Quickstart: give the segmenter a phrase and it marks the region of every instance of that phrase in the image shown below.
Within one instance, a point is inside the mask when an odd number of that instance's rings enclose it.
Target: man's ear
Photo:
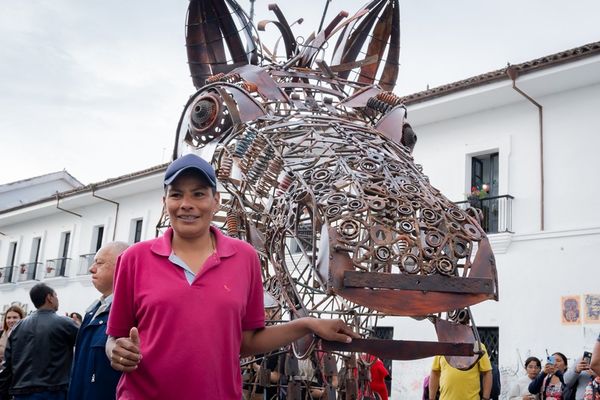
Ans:
[[[214,211],[215,215],[219,210],[221,206],[220,201],[220,192],[216,191],[214,195],[214,196],[216,202],[216,206]]]

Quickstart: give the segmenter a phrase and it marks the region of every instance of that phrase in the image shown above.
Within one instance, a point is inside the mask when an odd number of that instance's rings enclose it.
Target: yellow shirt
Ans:
[[[446,360],[444,356],[435,356],[433,362],[432,371],[440,371],[440,400],[479,400],[480,386],[480,373],[488,371],[492,369],[485,345],[481,345],[485,352],[478,362],[470,369],[466,371],[459,370],[451,366]]]

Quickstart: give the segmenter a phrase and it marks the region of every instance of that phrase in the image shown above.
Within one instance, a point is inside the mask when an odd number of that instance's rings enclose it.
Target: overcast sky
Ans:
[[[168,161],[173,147],[176,126],[184,103],[194,91],[186,62],[184,27],[188,0],[0,0],[0,184],[66,169],[85,185],[137,171]],[[514,64],[600,40],[600,0],[574,0],[569,2],[554,0],[401,0],[401,69],[396,91],[401,96],[504,67],[508,61]],[[290,22],[303,16],[306,22],[293,28],[296,36],[306,36],[318,27],[325,0],[287,1],[278,2]],[[352,14],[365,2],[355,0],[332,0],[328,12],[330,17],[343,8]],[[275,0],[256,0],[256,20],[271,18],[266,6]],[[249,8],[249,0],[240,0],[242,7]]]

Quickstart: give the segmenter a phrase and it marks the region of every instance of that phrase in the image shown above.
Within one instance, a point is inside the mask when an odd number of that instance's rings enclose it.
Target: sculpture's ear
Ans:
[[[195,88],[204,86],[206,79],[211,76],[220,73],[227,73],[236,68],[244,65],[257,63],[257,53],[260,48],[258,41],[253,35],[253,28],[247,15],[235,0],[190,0],[186,25],[186,42],[189,66]]]
[[[331,68],[338,72],[341,78],[366,84],[378,84],[383,90],[392,91],[398,75],[400,40],[400,33],[399,0],[373,0],[358,12],[363,14],[360,18],[356,18],[351,24],[346,25],[341,33],[335,46],[331,64]],[[349,76],[352,71],[359,76]]]

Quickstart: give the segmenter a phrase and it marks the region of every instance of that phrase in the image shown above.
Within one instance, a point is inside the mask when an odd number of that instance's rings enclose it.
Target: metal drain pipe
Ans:
[[[539,128],[540,164],[540,230],[544,232],[544,217],[545,213],[544,198],[544,143],[543,139],[544,135],[543,124],[543,107],[532,98],[516,86],[516,80],[518,76],[518,72],[515,67],[509,65],[506,70],[506,73],[511,80],[513,89],[523,96],[538,108]]]
[[[115,217],[114,230],[113,228],[112,242],[113,240],[114,242],[116,233],[118,220],[119,210],[120,204],[117,202],[100,196],[95,193],[96,188],[93,184],[92,187],[92,196],[97,198],[111,203],[116,205]]]
[[[60,198],[58,190],[55,194],[56,200],[56,208],[60,210],[71,214],[81,218],[83,216],[79,214],[74,212],[60,207],[59,204]]]

